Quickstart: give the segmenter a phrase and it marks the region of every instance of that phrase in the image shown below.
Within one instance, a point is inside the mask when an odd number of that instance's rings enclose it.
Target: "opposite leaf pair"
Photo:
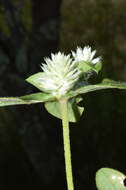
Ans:
[[[91,51],[91,48],[88,46],[83,48],[77,48],[76,52],[72,52],[73,59],[69,53],[69,55],[65,55],[62,53],[51,54],[51,58],[45,58],[45,62],[42,66],[43,71],[35,74],[29,77],[26,81],[38,88],[41,92],[28,95],[19,97],[0,98],[0,106],[17,105],[26,104],[45,103],[45,107],[47,111],[56,117],[61,119],[59,103],[61,99],[67,99],[68,105],[68,120],[71,122],[75,122],[79,119],[83,112],[84,108],[77,105],[82,99],[79,95],[93,91],[110,88],[126,89],[126,83],[122,83],[113,81],[112,80],[104,79],[101,83],[92,85],[88,83],[87,78],[84,78],[86,73],[94,72],[94,70],[97,74],[100,70],[102,65],[101,62],[101,57],[94,58],[96,51]]]

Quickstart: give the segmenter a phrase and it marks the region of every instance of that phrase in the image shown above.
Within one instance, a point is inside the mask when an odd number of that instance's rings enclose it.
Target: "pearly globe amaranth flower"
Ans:
[[[43,91],[51,93],[56,96],[59,97],[63,95],[69,91],[74,85],[79,78],[80,74],[80,72],[77,67],[76,64],[76,62],[71,59],[69,54],[67,56],[62,53],[59,52],[55,54],[51,54],[51,59],[49,58],[45,58],[46,65],[44,62],[41,67],[43,71],[43,75],[42,76],[39,80],[41,83],[43,90]]]
[[[92,51],[91,52],[91,47],[87,46],[86,46],[82,49],[81,47],[77,47],[76,52],[72,51],[72,54],[76,62],[82,61],[89,62],[93,64],[96,64],[101,61],[101,57],[94,58],[95,54],[96,54],[96,50]]]

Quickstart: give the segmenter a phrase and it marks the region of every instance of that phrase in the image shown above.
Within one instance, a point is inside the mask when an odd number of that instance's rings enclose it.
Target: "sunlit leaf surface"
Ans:
[[[126,190],[125,182],[126,178],[126,176],[122,173],[116,170],[108,168],[103,168],[99,170],[98,171],[96,174],[96,185],[98,189],[99,190]]]

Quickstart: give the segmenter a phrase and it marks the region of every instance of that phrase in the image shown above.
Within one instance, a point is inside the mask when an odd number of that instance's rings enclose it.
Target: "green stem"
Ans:
[[[69,126],[68,116],[67,101],[66,99],[61,99],[63,100],[60,100],[61,113],[62,117],[63,135],[64,148],[65,164],[66,174],[67,184],[68,190],[74,190],[73,178],[72,171],[71,155],[70,145],[70,141]]]

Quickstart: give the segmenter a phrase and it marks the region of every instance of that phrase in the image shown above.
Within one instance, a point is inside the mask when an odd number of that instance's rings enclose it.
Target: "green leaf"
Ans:
[[[126,178],[126,176],[122,173],[116,170],[108,168],[103,168],[99,170],[98,170],[96,174],[96,185],[98,189],[99,190],[126,190],[126,187],[124,181]]]
[[[43,88],[41,83],[41,79],[43,75],[43,72],[38,72],[40,73],[37,73],[33,75],[26,79],[27,83],[28,82],[40,90],[43,91]]]
[[[83,72],[88,72],[88,71],[93,69],[92,65],[88,62],[82,61],[81,60],[78,64],[78,68]]]
[[[83,99],[79,98],[74,99],[76,98],[69,100],[68,103],[68,118],[69,122],[74,122],[78,121],[82,114],[84,110],[84,108],[77,105],[77,103],[78,103]],[[46,102],[45,105],[46,110],[51,114],[56,117],[60,119],[63,119],[61,118],[60,109],[60,105],[58,101],[53,101],[55,102]]]
[[[98,63],[94,65],[95,71],[98,73],[102,68],[102,64],[103,63],[99,62]]]
[[[112,89],[110,88],[114,89],[112,88],[119,89],[126,89],[126,83],[122,82],[117,82],[112,80],[106,79],[105,78],[102,82],[102,83],[97,84],[93,85],[86,85],[79,88],[73,91],[70,91],[67,95],[68,98],[71,98],[76,96],[80,94],[84,94],[89,92],[94,91],[105,89]]]
[[[102,66],[102,63],[98,62],[100,63],[94,64],[93,64],[89,62],[83,61],[81,61],[78,63],[78,67],[82,72],[86,73],[85,72],[91,71],[91,70],[96,72],[97,73],[101,70]]]
[[[54,101],[55,99],[51,94],[41,93],[32,93],[34,94],[25,95],[27,96],[15,97],[1,97],[0,100],[0,107],[14,105],[30,104],[40,103],[48,101]]]

